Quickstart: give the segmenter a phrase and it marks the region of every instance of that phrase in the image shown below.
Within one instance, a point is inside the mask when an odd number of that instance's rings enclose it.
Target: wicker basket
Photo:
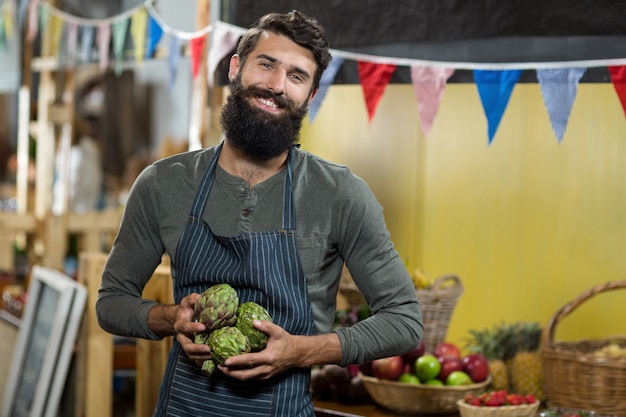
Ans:
[[[362,382],[370,397],[378,404],[386,408],[400,413],[415,414],[439,414],[456,413],[458,409],[457,401],[464,398],[468,394],[478,394],[483,392],[490,382],[490,378],[480,383],[461,386],[440,386],[420,384],[410,384],[387,380],[361,375]]]
[[[626,281],[616,281],[597,285],[587,290],[562,308],[549,320],[542,333],[542,349],[544,390],[549,406],[572,408],[608,414],[626,415],[626,357],[600,357],[595,353],[614,342],[622,349],[626,347],[626,336],[614,336],[599,340],[583,340],[575,342],[554,342],[554,337],[557,324],[588,299],[605,292],[626,288]]]
[[[436,279],[433,283],[432,287],[428,289],[420,289],[416,290],[417,297],[420,303],[423,318],[424,330],[424,336],[423,340],[427,352],[433,352],[435,346],[440,343],[446,340],[447,333],[451,318],[459,298],[463,292],[463,286],[459,277],[455,275],[445,275]],[[355,306],[365,301],[351,278],[344,276],[340,284],[340,292],[346,299],[351,306]]]
[[[475,406],[468,404],[462,399],[457,401],[458,408],[461,417],[534,417],[536,414],[540,404],[539,400],[532,404],[513,405],[493,407],[481,406]]]

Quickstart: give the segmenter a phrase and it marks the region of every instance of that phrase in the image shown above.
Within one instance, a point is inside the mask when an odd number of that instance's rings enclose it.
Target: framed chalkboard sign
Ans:
[[[27,417],[31,416],[54,417],[58,415],[58,410],[76,338],[85,306],[87,293],[86,288],[69,277],[55,270],[37,266],[32,269],[26,304],[22,322],[17,339],[2,405],[2,417]]]

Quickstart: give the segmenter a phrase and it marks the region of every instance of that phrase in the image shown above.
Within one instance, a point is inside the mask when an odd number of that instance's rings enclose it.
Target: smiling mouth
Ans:
[[[275,101],[266,97],[258,96],[256,97],[259,102],[268,107],[275,109],[279,109],[281,106]]]

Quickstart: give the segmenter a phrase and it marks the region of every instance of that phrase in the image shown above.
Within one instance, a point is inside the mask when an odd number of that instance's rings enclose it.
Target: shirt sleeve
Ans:
[[[160,338],[148,328],[147,319],[149,310],[158,303],[154,301],[142,299],[142,291],[155,269],[160,264],[164,250],[157,222],[159,206],[158,188],[156,182],[156,167],[152,164],[140,174],[131,188],[118,233],[106,263],[96,305],[98,323],[104,330],[117,335],[157,340]]]
[[[339,250],[342,254],[355,283],[363,295],[372,312],[370,317],[350,327],[336,329],[343,349],[342,367],[353,363],[362,363],[378,358],[401,354],[418,346],[423,335],[423,327],[421,311],[414,287],[404,263],[395,249],[390,237],[383,214],[383,209],[367,184],[352,174],[351,179],[341,186],[338,195],[336,213],[341,213],[337,218],[336,228],[339,232]]]

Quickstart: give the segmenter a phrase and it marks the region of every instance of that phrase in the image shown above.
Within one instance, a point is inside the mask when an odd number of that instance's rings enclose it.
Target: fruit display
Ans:
[[[457,402],[459,412],[462,417],[534,417],[541,403],[532,395],[524,395],[504,390],[495,391],[491,390],[478,394],[469,394]]]
[[[363,385],[361,377],[361,366],[357,365],[351,365],[344,367],[334,364],[328,364],[314,367],[311,372],[311,383],[310,390],[314,399],[329,400],[341,403],[352,404],[363,404],[371,401]]]
[[[464,385],[469,385],[486,381],[490,374],[487,360],[482,354],[473,353],[463,356],[460,349],[456,344],[445,341],[436,345],[432,353],[426,352],[423,344],[404,354],[375,360],[371,362],[371,370],[363,374],[385,380],[418,384],[453,386]]]
[[[430,276],[426,274],[426,272],[419,268],[415,268],[410,275],[414,285],[416,289],[428,289],[432,287],[433,281]]]
[[[594,352],[593,355],[597,358],[626,358],[626,347],[622,347],[616,343],[611,343],[607,345]]]
[[[517,393],[509,392],[505,390],[499,390],[497,391],[492,390],[479,394],[481,395],[469,394],[462,400],[467,404],[475,406],[491,407],[512,406],[527,404],[534,404],[539,401],[531,394],[525,395]]]
[[[590,411],[577,409],[563,408],[550,408],[544,410],[539,413],[539,417],[600,417],[600,415],[594,411]]]
[[[511,389],[516,392],[533,395],[540,400],[544,400],[543,383],[542,360],[540,349],[542,326],[538,323],[532,323],[522,322],[517,324],[515,333],[512,342],[516,348],[515,352],[510,360],[509,367],[511,385]]]
[[[211,352],[211,358],[203,362],[201,370],[205,376],[211,376],[215,369],[217,363],[223,365],[226,359],[238,355],[264,349],[267,342],[267,335],[261,332],[253,326],[252,320],[263,320],[272,321],[271,317],[265,308],[255,302],[245,302],[240,304],[237,292],[229,285],[224,283],[212,286],[206,289],[201,295],[194,307],[194,319],[199,322],[204,323],[208,330],[195,334],[194,343],[209,345]]]
[[[489,372],[492,378],[491,385],[492,389],[497,390],[509,390],[510,386],[507,362],[512,356],[513,345],[511,341],[515,332],[512,326],[504,324],[481,330],[470,330],[470,336],[466,343],[466,349],[470,352],[482,354],[488,360]]]
[[[541,353],[540,348],[542,328],[538,323],[524,322],[517,322],[510,324],[502,323],[490,329],[476,330],[471,330],[466,347],[468,351],[482,354],[488,360],[489,370],[492,380],[491,386],[494,391],[511,390],[525,395],[530,393],[540,400],[545,400],[542,384],[543,375]]]

